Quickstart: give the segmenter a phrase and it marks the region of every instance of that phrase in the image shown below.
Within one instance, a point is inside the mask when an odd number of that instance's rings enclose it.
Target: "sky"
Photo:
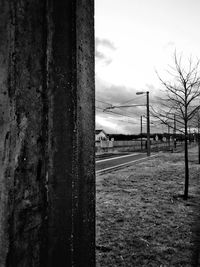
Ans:
[[[191,56],[200,58],[200,36],[198,33],[198,25],[200,25],[200,0],[95,0],[95,70],[96,92],[96,129],[103,129],[108,133],[138,134],[140,131],[140,117],[146,114],[146,110],[144,106],[123,108],[105,109],[113,105],[146,104],[146,95],[136,95],[137,91],[150,91],[150,104],[154,104],[156,97],[160,94],[161,84],[156,74],[156,70],[163,79],[168,79],[167,72],[168,67],[173,64],[173,55],[175,50],[186,58]],[[151,127],[151,132],[162,132],[164,128],[155,122]],[[143,119],[144,126],[145,128],[145,119]]]

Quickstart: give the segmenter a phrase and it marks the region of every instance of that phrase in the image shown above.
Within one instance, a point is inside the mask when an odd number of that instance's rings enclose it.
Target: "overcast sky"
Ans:
[[[103,112],[102,110],[110,105],[117,105],[126,103],[146,103],[145,95],[136,96],[136,92],[141,90],[150,92],[150,99],[153,103],[156,95],[158,95],[161,86],[155,72],[156,69],[165,78],[165,71],[169,65],[173,65],[173,54],[175,50],[179,53],[183,53],[184,57],[194,56],[200,58],[200,36],[198,32],[198,27],[200,24],[200,0],[95,0],[95,19],[96,59],[96,128],[102,128],[109,133],[139,133],[140,129],[140,115],[145,114],[145,107],[113,109],[113,113]],[[151,126],[151,130],[155,132],[158,130],[155,126]]]

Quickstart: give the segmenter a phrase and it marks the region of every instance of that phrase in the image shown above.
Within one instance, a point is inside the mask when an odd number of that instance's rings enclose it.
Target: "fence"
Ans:
[[[96,142],[96,153],[100,153],[111,152],[109,153],[118,152],[126,152],[145,151],[146,149],[146,140],[142,140],[126,141],[108,141],[102,140]],[[168,141],[162,142],[164,141],[159,141],[151,140],[151,149],[155,151],[157,151],[161,149],[169,149],[173,147],[173,144],[171,140],[170,145]],[[178,141],[177,144],[178,146]]]

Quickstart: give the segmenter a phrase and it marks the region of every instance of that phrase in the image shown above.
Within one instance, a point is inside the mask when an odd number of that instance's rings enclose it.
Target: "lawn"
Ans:
[[[97,202],[96,207],[97,224],[96,228],[97,234],[96,240],[97,256],[97,267],[109,267],[122,266],[126,267],[141,266],[191,266],[195,255],[198,239],[198,231],[197,222],[200,226],[200,219],[198,219],[200,212],[199,198],[200,186],[200,176],[199,172],[200,166],[198,163],[197,148],[192,148],[189,153],[190,161],[190,177],[189,198],[186,202],[182,197],[184,186],[184,157],[183,153],[161,153],[155,158],[149,159],[147,162],[134,164],[135,165],[110,173],[97,176]]]

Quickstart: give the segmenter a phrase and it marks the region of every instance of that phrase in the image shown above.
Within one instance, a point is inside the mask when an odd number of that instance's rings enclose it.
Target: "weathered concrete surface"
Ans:
[[[45,148],[47,139],[45,136],[45,108],[44,93],[46,89],[45,46],[46,38],[44,24],[44,18],[45,4],[40,1],[32,1],[1,1],[1,12],[5,12],[6,16],[1,23],[1,36],[4,35],[2,47],[1,54],[2,61],[1,72],[1,91],[5,96],[2,100],[1,113],[4,114],[1,126],[1,138],[2,142],[1,149],[2,154],[1,161],[2,166],[1,171],[1,212],[2,210],[1,218],[2,222],[1,227],[1,266],[39,266],[42,240],[41,232],[45,214],[45,207],[46,203],[45,198]],[[3,21],[6,21],[7,26],[3,28]]]
[[[77,2],[61,0],[63,1],[54,1],[51,8],[50,25],[54,25],[54,31],[49,42],[52,49],[49,55],[49,87],[51,91],[51,106],[49,114],[51,126],[51,130],[49,134],[51,147],[49,181],[49,223],[48,232],[49,244],[55,244],[48,247],[48,266],[62,266],[63,261],[68,266],[94,266],[95,262],[94,253],[94,209],[95,201],[94,194],[95,190],[94,185],[94,44],[93,1],[83,0]]]
[[[95,266],[95,241],[93,237],[95,236],[95,222],[93,214],[95,214],[95,196],[94,198],[95,186],[93,180],[95,168],[92,167],[95,166],[95,141],[93,137],[94,136],[95,128],[94,122],[90,121],[95,117],[95,115],[94,74],[94,33],[92,29],[94,28],[94,22],[92,16],[94,8],[94,1],[92,0],[88,1],[82,0],[77,7],[77,25],[76,29],[77,49],[76,61],[77,71],[77,147],[80,148],[77,159],[78,164],[77,181],[77,192],[80,198],[75,198],[74,204],[74,208],[76,207],[74,215],[75,225],[74,230],[75,234],[74,257],[74,263],[79,259],[78,265],[81,267],[84,261],[84,266]]]
[[[7,237],[7,205],[8,197],[6,175],[4,175],[6,167],[3,163],[3,158],[8,158],[8,152],[4,151],[4,147],[8,147],[9,129],[9,123],[10,117],[10,113],[7,83],[8,75],[8,56],[4,56],[9,54],[8,45],[8,30],[7,26],[9,21],[9,11],[8,4],[4,1],[0,1],[0,31],[1,35],[0,42],[0,160],[1,158],[0,165],[0,227],[0,241],[1,239],[0,246],[0,266],[5,266],[5,260],[8,246]]]
[[[54,0],[44,1],[34,0],[16,0],[10,1],[0,0],[0,108],[0,236],[0,266],[95,266],[95,227],[94,218],[95,210],[94,163],[94,17],[94,5],[92,0],[69,1],[63,0],[58,1]]]

